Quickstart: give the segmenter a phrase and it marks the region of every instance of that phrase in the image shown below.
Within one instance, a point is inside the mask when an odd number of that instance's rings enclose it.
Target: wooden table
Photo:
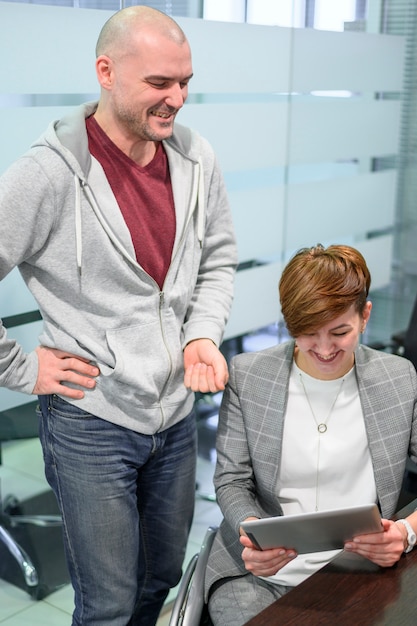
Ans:
[[[417,548],[407,555],[404,555],[393,568],[381,568],[358,556],[343,552],[334,560],[248,622],[246,626],[412,626],[417,625]],[[405,517],[417,507],[417,498],[396,514],[393,519]]]

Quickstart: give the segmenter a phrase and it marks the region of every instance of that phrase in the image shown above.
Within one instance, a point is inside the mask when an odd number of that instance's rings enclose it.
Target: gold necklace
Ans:
[[[316,482],[315,489],[316,487],[315,500],[315,511],[319,511],[319,499],[320,457],[320,447],[321,435],[327,432],[327,424],[332,414],[337,401],[342,389],[345,379],[343,377],[339,388],[331,406],[328,414],[325,420],[319,423],[314,413],[303,379],[301,372],[299,376],[302,387],[309,407],[314,420],[316,424],[319,435],[317,449],[316,478]]]

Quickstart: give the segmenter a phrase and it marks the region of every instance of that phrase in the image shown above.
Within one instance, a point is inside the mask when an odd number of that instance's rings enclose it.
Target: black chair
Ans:
[[[402,344],[403,348],[403,356],[411,361],[417,369],[417,296],[414,305],[410,319],[408,327],[404,332],[403,340]],[[397,341],[400,342],[401,340],[401,332],[397,337]]]
[[[417,295],[416,297],[407,328],[393,333],[387,342],[376,342],[368,344],[371,347],[378,350],[383,350],[410,359],[417,371]],[[417,493],[417,465],[409,459],[407,460],[402,490],[397,508],[401,508],[414,499]]]
[[[184,574],[181,580],[177,596],[175,600],[168,626],[210,626],[210,621],[204,599],[204,582],[207,563],[209,555],[217,530],[217,526],[210,526],[206,532],[200,551],[191,558]]]
[[[56,559],[57,547],[60,552],[62,537],[62,520],[57,508],[54,496],[51,491],[36,497],[32,501],[20,502],[15,496],[10,494],[2,498],[0,489],[0,545],[2,549],[0,576],[6,580],[24,588],[34,599],[40,599],[56,588],[70,581],[66,573],[55,582],[50,581],[44,574],[45,567],[41,562],[36,544],[39,539],[43,540],[50,557]],[[29,403],[9,409],[0,412],[0,467],[2,462],[2,446],[4,442],[38,437],[38,422],[35,412],[36,402]],[[32,509],[40,503],[53,512],[42,514],[34,513]],[[63,546],[60,560],[64,562]]]
[[[375,349],[387,351],[400,356],[403,356],[411,361],[417,370],[417,295],[415,300],[407,328],[394,332],[388,341],[384,342],[383,341],[370,343],[369,346]]]

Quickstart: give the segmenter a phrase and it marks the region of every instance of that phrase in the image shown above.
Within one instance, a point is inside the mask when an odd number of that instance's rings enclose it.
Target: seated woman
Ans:
[[[370,285],[370,275],[364,259],[356,249],[345,245],[317,246],[297,252],[284,269],[279,287],[282,312],[288,331],[294,340],[258,352],[238,355],[231,362],[229,383],[223,397],[217,437],[217,462],[214,480],[218,502],[224,516],[209,558],[206,581],[210,615],[214,626],[240,626],[331,560],[340,551],[330,551],[297,555],[289,545],[260,552],[239,527],[243,520],[345,507],[376,502],[382,514],[384,532],[358,536],[345,545],[345,549],[363,556],[380,566],[391,566],[413,547],[417,530],[417,511],[400,523],[388,520],[395,513],[408,454],[417,462],[417,380],[415,368],[404,358],[376,351],[358,344],[370,316],[372,305],[367,299]]]

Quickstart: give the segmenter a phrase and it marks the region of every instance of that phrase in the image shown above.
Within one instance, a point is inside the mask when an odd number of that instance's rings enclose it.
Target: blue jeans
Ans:
[[[68,566],[75,593],[75,608],[71,626],[154,626],[170,588],[178,584],[194,509],[196,444],[196,424],[193,412],[175,426],[153,436],[140,434],[103,420],[83,411],[54,395],[40,397],[40,436],[43,449],[47,479],[55,493],[63,516],[64,538]]]

